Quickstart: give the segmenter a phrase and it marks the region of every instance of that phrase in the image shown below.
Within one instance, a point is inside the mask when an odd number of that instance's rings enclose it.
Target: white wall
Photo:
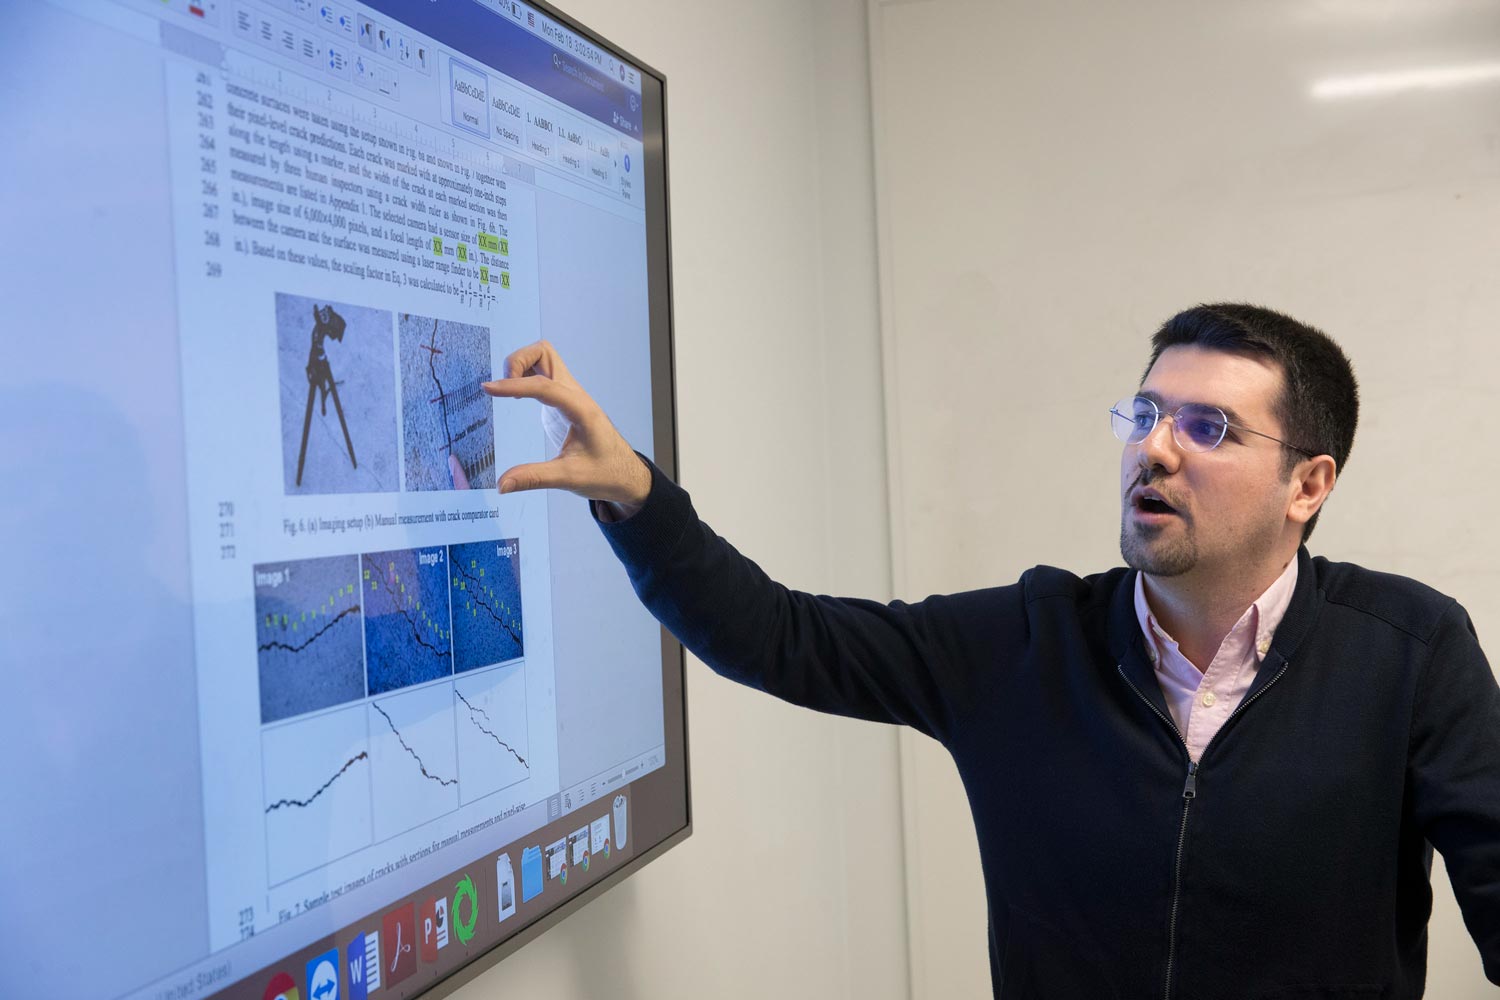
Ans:
[[[903,598],[1011,581],[1039,561],[1087,572],[1118,564],[1118,446],[1106,429],[1105,407],[1136,384],[1152,329],[1180,307],[1224,298],[1264,302],[1324,328],[1349,349],[1362,384],[1365,415],[1350,463],[1311,542],[1315,553],[1419,577],[1464,602],[1495,657],[1500,629],[1500,532],[1493,519],[1500,449],[1490,435],[1499,401],[1500,121],[1500,84],[1340,100],[1310,97],[1313,81],[1347,74],[1500,61],[1500,6],[1477,0],[1279,0],[1237,5],[1144,0],[1128,4],[962,0],[870,3],[896,592]],[[936,744],[903,734],[915,998],[985,995],[988,985],[982,890],[971,823],[952,765]],[[1441,998],[1492,997],[1438,864],[1428,995]]]
[[[890,577],[880,382],[867,54],[863,0],[734,4],[680,0],[570,0],[564,9],[668,74],[672,229],[682,478],[706,519],[780,580],[803,589],[889,596]],[[695,833],[688,841],[455,993],[462,1000],[504,996],[628,1000],[683,998],[895,998],[907,996],[903,868],[895,731],[804,712],[720,679],[690,659],[688,689]]]

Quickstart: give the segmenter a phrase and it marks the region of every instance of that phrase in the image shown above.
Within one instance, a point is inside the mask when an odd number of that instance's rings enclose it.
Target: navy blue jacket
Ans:
[[[1226,998],[1416,998],[1424,990],[1432,846],[1440,850],[1489,980],[1500,984],[1500,691],[1462,606],[1415,581],[1313,557],[1301,549],[1295,594],[1244,701],[1192,766],[1148,660],[1133,607],[1134,572],[1122,568],[1083,578],[1052,567],[1034,567],[1014,585],[891,605],[793,592],[776,583],[698,519],[686,493],[653,468],[652,492],[639,514],[602,528],[645,605],[686,647],[718,673],[802,706],[862,719],[909,725],[943,743],[957,763],[976,823],[989,909],[992,974],[996,997],[1215,1000]]]

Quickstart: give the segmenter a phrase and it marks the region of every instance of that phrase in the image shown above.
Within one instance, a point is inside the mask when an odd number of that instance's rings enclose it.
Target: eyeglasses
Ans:
[[[1308,457],[1315,457],[1315,453],[1291,444],[1278,438],[1230,422],[1223,410],[1216,406],[1199,403],[1188,403],[1166,415],[1153,399],[1142,396],[1121,398],[1110,410],[1112,431],[1119,440],[1128,444],[1138,443],[1148,438],[1163,415],[1171,417],[1173,437],[1179,447],[1190,452],[1207,452],[1217,447],[1224,439],[1229,428],[1267,438]]]

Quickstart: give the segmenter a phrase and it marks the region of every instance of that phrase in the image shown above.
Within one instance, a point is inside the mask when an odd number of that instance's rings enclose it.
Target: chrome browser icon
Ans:
[[[300,992],[291,976],[285,972],[279,972],[272,977],[263,995],[263,1000],[301,1000]]]

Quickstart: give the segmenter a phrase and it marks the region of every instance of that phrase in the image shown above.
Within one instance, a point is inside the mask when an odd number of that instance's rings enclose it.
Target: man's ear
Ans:
[[[1295,467],[1289,484],[1291,488],[1287,517],[1294,522],[1304,525],[1316,515],[1334,487],[1337,477],[1337,464],[1331,456],[1324,454],[1302,461]]]

